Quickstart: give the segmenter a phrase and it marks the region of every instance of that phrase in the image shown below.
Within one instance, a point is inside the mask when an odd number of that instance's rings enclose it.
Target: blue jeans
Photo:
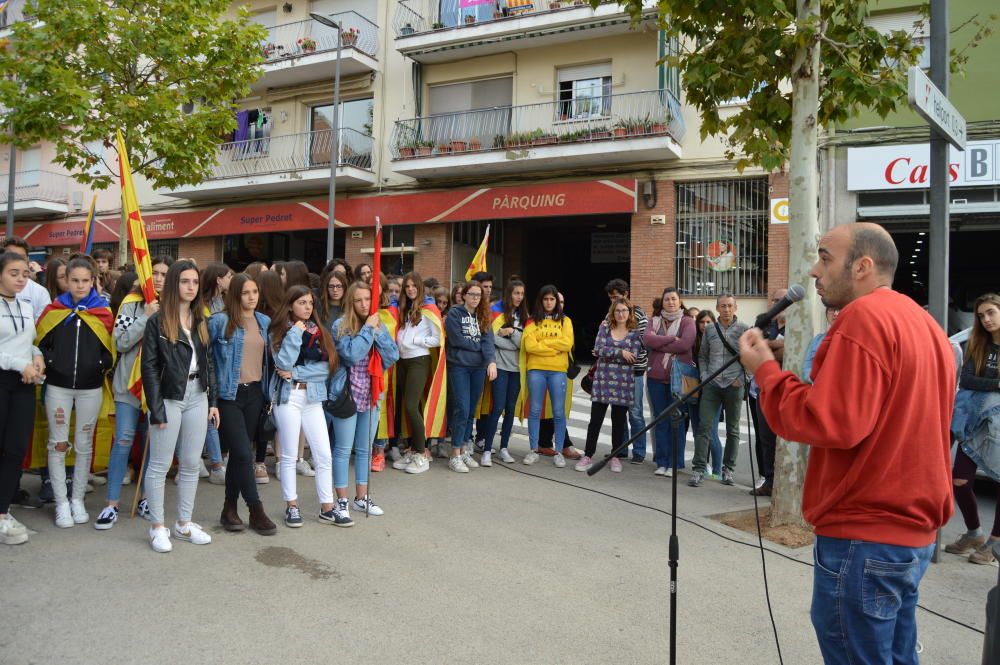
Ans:
[[[210,465],[214,466],[222,463],[222,455],[220,438],[217,430],[210,422],[207,429],[205,444],[209,457]]]
[[[335,489],[345,489],[348,485],[349,465],[352,448],[355,453],[355,481],[357,485],[367,485],[369,476],[371,445],[376,435],[379,422],[379,408],[373,408],[344,419],[332,418],[332,429],[334,434],[333,453],[333,484]]]
[[[528,425],[530,446],[532,451],[537,450],[538,446],[540,420],[544,405],[545,395],[548,391],[552,407],[554,434],[554,446],[557,453],[561,453],[564,445],[566,430],[565,400],[567,388],[567,374],[563,371],[537,370],[528,370],[527,375],[527,385],[530,402]]]
[[[140,431],[139,423],[141,411],[127,403],[115,401],[115,442],[111,449],[108,466],[107,479],[107,501],[116,502],[120,500],[121,487],[124,479],[132,446],[135,440],[144,438],[145,423]]]
[[[473,411],[478,404],[486,378],[486,369],[482,368],[448,365],[447,369],[449,422],[451,426],[452,448],[461,448],[471,432],[471,428],[473,417]]]
[[[514,423],[516,402],[520,391],[520,373],[502,370],[498,370],[496,379],[492,384],[493,406],[486,423],[484,450],[491,451],[501,413],[505,413],[501,434],[501,449],[507,448]]]
[[[723,455],[723,450],[721,441],[718,431],[718,424],[721,412],[721,404],[714,417],[715,427],[711,429],[710,448],[710,453],[712,473],[717,476],[721,475]],[[696,436],[700,425],[700,402],[691,406],[688,411],[690,417],[692,429]]]
[[[644,415],[644,375],[634,375],[635,386],[634,399],[628,413],[628,429],[625,434],[627,438],[644,429],[646,425]],[[632,443],[632,454],[633,458],[641,460],[645,458],[646,452],[646,434],[643,434]]]
[[[825,665],[916,665],[919,661],[916,650],[917,629],[915,618],[919,583],[927,568],[934,546],[912,548],[862,541],[816,536],[814,551],[814,587],[811,611],[811,617]]]
[[[684,418],[687,410],[687,405],[683,405],[680,409],[658,423],[654,429],[654,463],[659,467],[685,469],[686,429]],[[650,379],[647,388],[654,417],[658,415],[672,403],[674,399],[670,389],[670,384]]]

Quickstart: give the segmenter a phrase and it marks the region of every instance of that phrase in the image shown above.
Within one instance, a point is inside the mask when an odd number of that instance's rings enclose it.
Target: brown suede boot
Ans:
[[[246,527],[240,518],[237,511],[237,505],[235,500],[226,499],[224,505],[220,518],[221,524],[226,531],[235,532],[243,531]]]
[[[249,525],[251,529],[261,535],[274,535],[277,530],[275,523],[269,518],[265,512],[261,500],[249,505],[250,516],[249,517]]]

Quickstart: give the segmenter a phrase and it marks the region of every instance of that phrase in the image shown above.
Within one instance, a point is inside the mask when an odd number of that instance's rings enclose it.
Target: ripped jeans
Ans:
[[[140,428],[141,410],[125,402],[115,401],[115,442],[111,450],[108,467],[107,502],[118,502],[120,498],[122,483],[126,474],[128,462],[133,443],[139,441],[143,448],[146,426],[144,421]]]
[[[73,477],[73,499],[83,501],[90,472],[93,449],[94,431],[102,403],[103,393],[102,388],[88,389],[71,389],[48,385],[45,392],[45,406],[49,430],[48,447],[48,466],[54,497],[57,504],[67,502],[66,481],[66,455],[70,448],[69,436],[71,415],[75,410],[74,434],[72,444],[75,454],[75,465]],[[63,451],[56,448],[59,444],[67,445]]]

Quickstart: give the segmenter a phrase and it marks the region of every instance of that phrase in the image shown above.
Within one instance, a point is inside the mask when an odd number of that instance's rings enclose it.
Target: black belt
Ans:
[[[193,372],[188,375],[188,381],[198,380],[200,376],[200,372]]]

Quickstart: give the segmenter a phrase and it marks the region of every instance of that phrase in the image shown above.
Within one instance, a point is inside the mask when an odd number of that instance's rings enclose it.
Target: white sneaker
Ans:
[[[392,462],[392,468],[399,470],[405,470],[411,463],[413,459],[416,455],[409,453],[404,455],[397,460]]]
[[[208,478],[210,474],[204,459],[202,459],[200,463],[199,478]]]
[[[371,516],[380,516],[384,515],[384,510],[380,507],[366,495],[365,497],[357,498],[353,501],[354,508]]]
[[[124,476],[122,480],[122,486],[130,485],[132,481],[132,470],[127,467]]]
[[[73,518],[69,501],[64,502],[57,502],[55,506],[55,523],[58,528],[69,528],[74,526],[75,522]]]
[[[28,541],[28,531],[26,527],[15,519],[8,513],[0,521],[0,542],[6,545],[16,545],[24,543]]]
[[[491,459],[492,455],[491,451],[486,451],[484,450],[481,455],[480,461],[480,465],[484,467],[491,467],[492,463]]]
[[[592,458],[586,455],[584,455],[574,466],[576,471],[584,472],[588,471],[591,467],[593,463]]]
[[[502,462],[510,464],[516,461],[506,448],[501,448],[499,453],[499,457]]]
[[[417,454],[412,456],[411,455],[411,460],[404,470],[406,473],[413,474],[417,474],[425,472],[430,468],[430,460],[422,454]]]
[[[167,553],[172,551],[172,544],[170,541],[170,531],[165,527],[151,527],[149,531],[150,543],[153,550],[159,553]]]
[[[666,468],[664,475],[666,477],[673,477],[673,469],[671,468]]]
[[[667,468],[665,467],[660,466],[659,468],[658,466],[654,472],[654,475],[661,476],[667,476]]]
[[[536,462],[539,457],[538,453],[532,450],[523,458],[522,462],[526,465],[530,465]]]
[[[304,458],[300,458],[296,464],[296,471],[298,475],[309,477],[313,477],[316,475],[315,472],[309,463]]]
[[[469,473],[469,468],[464,462],[462,456],[452,456],[449,461],[449,468],[453,471],[460,473]]]
[[[70,508],[73,521],[77,524],[83,524],[89,522],[89,517],[82,499],[75,499],[70,501]]]
[[[393,446],[389,448],[388,454],[390,458],[395,462],[401,460],[403,456],[398,447],[397,446]]]
[[[226,469],[223,465],[219,467],[212,468],[209,475],[208,482],[212,484],[221,485],[226,485]]]
[[[479,464],[473,457],[471,452],[467,451],[462,453],[461,458],[462,460],[469,469],[479,468]]]
[[[553,459],[554,466],[558,468],[564,468],[566,465],[565,457],[561,453],[557,453]]]
[[[103,486],[107,484],[107,480],[105,476],[90,474],[89,477],[89,481],[92,485],[97,486]]]
[[[193,522],[190,522],[183,527],[177,522],[174,526],[174,536],[180,540],[185,540],[197,545],[206,545],[212,542],[211,536],[205,532],[199,525]]]

